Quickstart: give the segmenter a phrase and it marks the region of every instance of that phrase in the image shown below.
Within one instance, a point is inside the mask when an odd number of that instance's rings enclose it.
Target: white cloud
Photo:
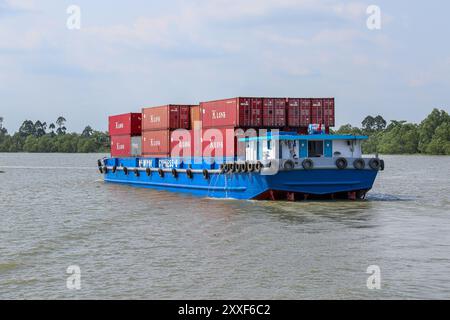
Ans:
[[[37,48],[41,43],[43,39],[43,35],[40,31],[36,30],[24,31],[20,33],[20,35],[12,33],[7,29],[1,28],[0,31],[0,49],[13,50],[29,50]]]
[[[312,37],[312,42],[320,44],[332,44],[339,43],[344,44],[348,42],[351,42],[358,38],[361,38],[363,35],[362,31],[353,29],[327,29],[320,31]]]
[[[146,44],[156,45],[163,47],[168,47],[174,44],[174,40],[171,34],[171,26],[177,22],[172,17],[166,16],[154,18],[139,18],[131,25],[116,25],[104,27],[87,27],[82,30],[82,33],[96,38],[100,41],[105,41],[109,43],[120,43],[135,46]]]
[[[348,2],[344,3],[340,2],[342,3],[338,3],[331,6],[334,13],[342,17],[355,20],[356,19],[363,19],[367,16],[366,15],[367,4],[364,4],[360,2]]]
[[[5,0],[5,2],[6,6],[12,9],[21,10],[34,10],[36,7],[36,2],[33,0]]]

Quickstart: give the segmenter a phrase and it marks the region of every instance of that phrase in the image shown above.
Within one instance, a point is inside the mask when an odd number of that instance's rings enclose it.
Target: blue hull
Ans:
[[[328,196],[332,197],[347,196],[351,193],[355,193],[357,198],[363,197],[367,191],[371,189],[378,172],[377,170],[360,170],[348,169],[344,170],[332,169],[325,169],[280,171],[274,175],[264,175],[260,173],[221,173],[212,170],[208,178],[204,177],[201,170],[196,170],[190,178],[182,168],[176,176],[172,175],[169,169],[161,177],[157,171],[152,171],[149,176],[144,170],[136,174],[132,170],[126,173],[122,170],[107,170],[103,177],[106,182],[123,184],[169,191],[187,193],[202,197],[248,199],[284,199],[295,200]],[[113,165],[117,159],[106,159],[105,164]],[[137,158],[128,160],[136,165]]]

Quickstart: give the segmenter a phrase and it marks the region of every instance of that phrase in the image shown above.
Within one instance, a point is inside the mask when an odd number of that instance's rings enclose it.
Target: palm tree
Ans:
[[[64,125],[66,121],[66,119],[64,117],[60,116],[56,121],[57,126],[58,124],[57,134],[60,135],[65,134],[66,130],[66,127]]]
[[[81,135],[84,137],[90,137],[92,135],[93,131],[93,130],[90,126],[86,126]]]
[[[3,128],[3,124],[4,118],[0,116],[0,135],[6,135],[7,133],[7,132],[6,128]]]

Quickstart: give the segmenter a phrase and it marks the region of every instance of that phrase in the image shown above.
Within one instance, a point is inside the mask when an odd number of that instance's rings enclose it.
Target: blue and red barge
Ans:
[[[202,197],[242,199],[247,200],[281,200],[332,199],[342,198],[355,200],[365,198],[367,192],[371,189],[379,171],[384,169],[384,161],[377,157],[363,157],[360,144],[368,137],[349,135],[311,134],[307,135],[288,132],[279,132],[260,136],[239,138],[239,143],[244,145],[245,151],[242,156],[231,157],[154,157],[150,156],[116,157],[105,158],[98,161],[99,170],[104,176],[104,182],[176,192],[180,192]]]

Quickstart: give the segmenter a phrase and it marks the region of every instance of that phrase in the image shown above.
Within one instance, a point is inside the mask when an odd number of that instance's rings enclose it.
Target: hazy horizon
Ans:
[[[358,126],[365,116],[379,114],[388,121],[392,119],[418,123],[435,108],[449,111],[450,97],[450,45],[446,39],[450,24],[447,14],[450,4],[437,1],[413,4],[407,1],[375,1],[248,0],[170,1],[163,2],[138,0],[125,3],[112,3],[101,0],[94,3],[84,0],[73,2],[62,1],[0,0],[0,113],[9,132],[16,132],[23,120],[54,122],[60,114],[67,119],[68,131],[81,132],[86,125],[105,132],[108,115],[136,111],[145,106],[179,103],[194,104],[201,101],[239,96],[336,97],[337,126],[348,123]],[[381,8],[381,29],[371,30],[366,26],[368,6],[373,4]],[[67,26],[67,8],[73,4],[81,9],[81,29],[71,30]]]

